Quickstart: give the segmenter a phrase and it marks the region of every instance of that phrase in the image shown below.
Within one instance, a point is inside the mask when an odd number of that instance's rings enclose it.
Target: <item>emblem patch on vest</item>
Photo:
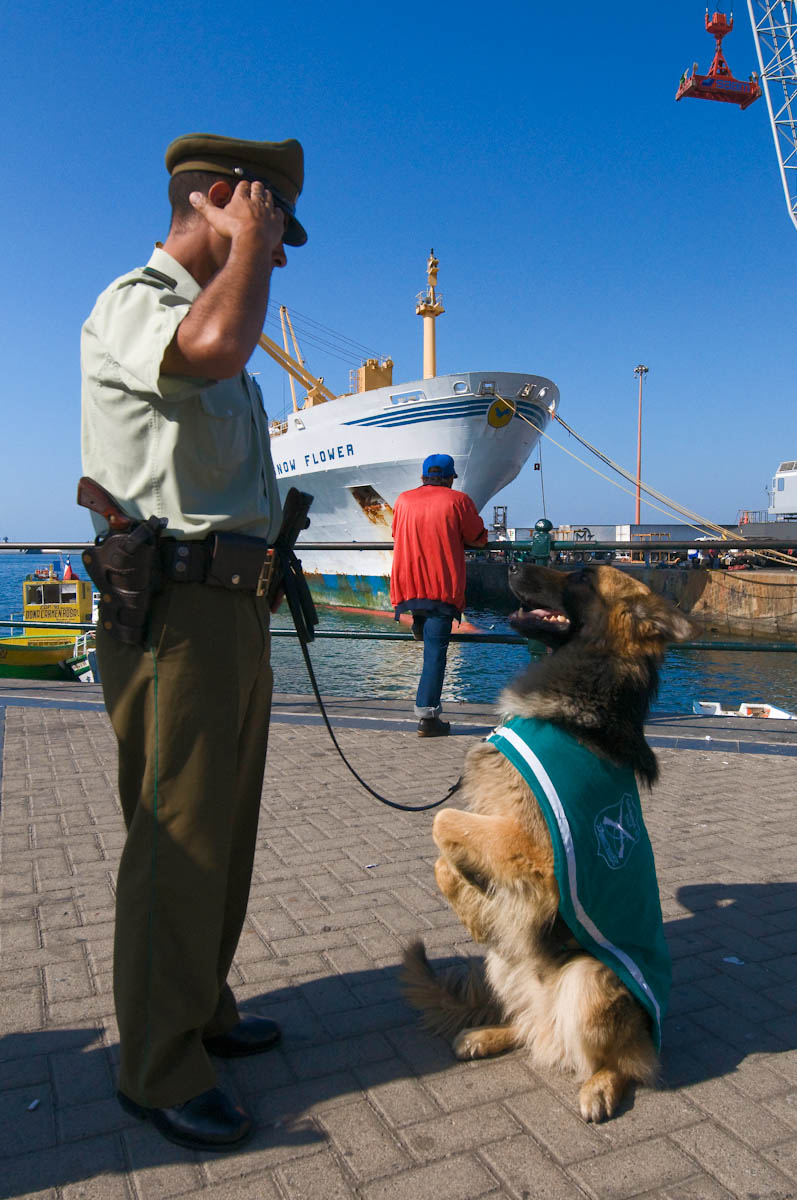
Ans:
[[[594,830],[598,845],[598,853],[612,870],[621,869],[627,862],[640,837],[640,824],[633,798],[630,794],[625,793],[618,803],[605,808],[598,813],[594,822]]]

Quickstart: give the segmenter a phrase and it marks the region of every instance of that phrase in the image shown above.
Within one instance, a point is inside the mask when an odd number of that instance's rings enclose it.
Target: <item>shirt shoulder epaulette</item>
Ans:
[[[153,287],[157,290],[167,289],[174,292],[177,287],[177,281],[166,274],[151,267],[147,266],[142,268],[137,268],[119,280],[116,285],[116,290],[136,284],[143,284]]]

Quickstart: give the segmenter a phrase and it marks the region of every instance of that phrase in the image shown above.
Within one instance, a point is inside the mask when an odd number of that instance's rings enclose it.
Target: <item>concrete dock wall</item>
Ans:
[[[679,568],[659,569],[643,567],[627,568],[657,593],[665,596],[703,627],[715,632],[745,637],[797,637],[797,571],[755,570],[737,571]]]

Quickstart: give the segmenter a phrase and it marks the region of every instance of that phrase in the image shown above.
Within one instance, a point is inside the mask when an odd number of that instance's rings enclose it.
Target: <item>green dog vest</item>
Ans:
[[[561,728],[537,719],[515,718],[494,730],[487,740],[509,759],[531,787],[548,826],[553,846],[555,874],[560,893],[560,914],[579,943],[615,973],[651,1015],[657,1050],[661,1041],[661,1022],[666,1008],[671,982],[671,962],[665,939],[653,852],[643,819],[635,775],[631,768],[619,767],[594,754]]]

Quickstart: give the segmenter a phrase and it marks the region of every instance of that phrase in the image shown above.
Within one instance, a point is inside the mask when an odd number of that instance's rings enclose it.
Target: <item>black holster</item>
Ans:
[[[129,532],[112,532],[98,536],[93,547],[83,552],[82,560],[89,575],[100,593],[99,625],[121,642],[132,645],[142,645],[146,639],[149,614],[153,597],[163,584],[159,540],[166,521],[151,516],[148,521],[139,523]]]

